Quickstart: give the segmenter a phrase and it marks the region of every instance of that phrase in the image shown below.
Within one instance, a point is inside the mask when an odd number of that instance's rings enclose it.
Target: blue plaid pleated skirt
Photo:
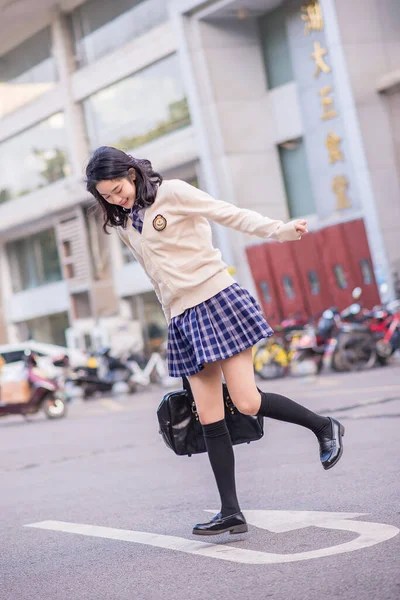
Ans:
[[[273,331],[266,320],[256,299],[244,288],[236,282],[209,299],[193,307],[187,309],[181,314],[171,319],[168,328],[168,340],[167,363],[170,377],[190,376],[204,369],[203,363],[208,363],[228,358],[254,345],[262,339],[273,335]]]

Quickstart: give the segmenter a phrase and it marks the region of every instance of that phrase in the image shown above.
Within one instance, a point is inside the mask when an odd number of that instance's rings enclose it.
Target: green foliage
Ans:
[[[56,148],[52,149],[54,150],[46,151],[37,149],[33,149],[34,155],[43,162],[43,167],[40,173],[48,185],[65,177],[68,160],[66,151]]]
[[[2,188],[4,189],[0,189],[0,204],[6,202],[12,198],[12,196],[11,191],[7,188]]]
[[[188,126],[191,122],[187,101],[186,97],[181,100],[170,104],[169,109],[170,117],[168,121],[165,121],[159,124],[154,128],[143,134],[135,136],[123,137],[114,145],[121,150],[134,149],[175,130]]]

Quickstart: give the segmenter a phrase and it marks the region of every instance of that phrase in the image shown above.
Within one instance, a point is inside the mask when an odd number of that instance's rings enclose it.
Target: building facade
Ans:
[[[0,342],[21,341],[30,337],[54,343],[94,344],[93,332],[97,332],[99,342],[108,340],[101,330],[126,331],[149,344],[166,334],[166,323],[149,280],[115,234],[104,236],[101,220],[85,190],[82,174],[89,155],[98,145],[114,145],[153,162],[154,167],[166,177],[180,177],[231,203],[283,220],[305,215],[312,230],[301,250],[294,244],[280,246],[212,224],[214,240],[239,281],[255,294],[273,323],[295,311],[311,315],[333,301],[339,305],[349,302],[352,288],[361,284],[367,304],[378,301],[378,286],[392,296],[400,269],[400,133],[397,116],[400,112],[400,6],[396,0],[355,1],[257,0],[116,0],[112,2],[71,0],[7,3],[1,0],[0,61]]]

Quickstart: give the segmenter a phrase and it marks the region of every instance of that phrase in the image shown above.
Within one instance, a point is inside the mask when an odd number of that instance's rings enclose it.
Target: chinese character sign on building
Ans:
[[[334,102],[330,95],[332,92],[333,87],[329,85],[324,87],[318,92],[321,97],[321,103],[323,111],[321,117],[322,121],[336,117],[338,113],[337,112],[334,107]]]
[[[305,21],[305,34],[308,35],[312,31],[323,31],[324,26],[321,8],[319,2],[316,2],[301,6],[301,12],[303,13],[301,16],[302,20]]]
[[[326,33],[327,23],[319,0],[288,0],[287,16],[288,37],[295,79],[298,85],[299,100],[302,108],[304,131],[303,135],[310,166],[310,176],[315,198],[317,214],[322,218],[328,217],[335,211],[348,209],[355,206],[352,194],[352,167],[347,150],[346,135],[340,108],[340,90],[336,90],[334,66]]]

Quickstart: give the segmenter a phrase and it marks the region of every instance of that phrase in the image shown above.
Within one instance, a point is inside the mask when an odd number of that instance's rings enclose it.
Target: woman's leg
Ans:
[[[250,348],[221,362],[224,375],[232,400],[240,412],[250,415],[259,415],[297,424],[307,428],[314,432],[320,442],[320,458],[325,469],[330,468],[339,460],[343,450],[341,438],[344,433],[343,426],[330,417],[323,417],[284,396],[278,394],[261,392],[257,387],[255,380],[252,353]]]
[[[244,518],[241,514],[236,492],[234,465],[234,455],[231,441],[224,417],[224,408],[222,390],[222,376],[220,362],[216,361],[205,365],[204,369],[197,374],[188,378],[195,401],[197,410],[203,429],[208,456],[214,473],[221,500],[221,512],[209,522],[196,525],[193,530],[194,534],[210,535],[229,531],[233,533],[247,531],[247,527]]]

